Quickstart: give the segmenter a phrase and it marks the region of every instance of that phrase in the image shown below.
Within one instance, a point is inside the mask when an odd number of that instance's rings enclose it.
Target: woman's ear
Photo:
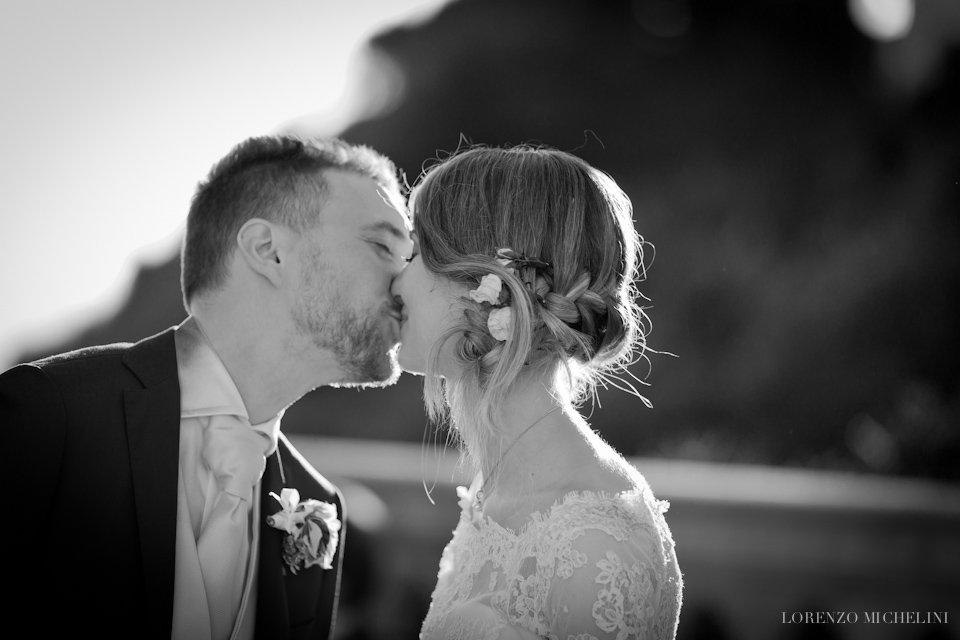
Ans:
[[[252,218],[243,225],[237,235],[237,243],[240,256],[251,269],[268,280],[276,287],[280,287],[282,283],[285,264],[281,264],[282,230],[269,221],[257,218]]]

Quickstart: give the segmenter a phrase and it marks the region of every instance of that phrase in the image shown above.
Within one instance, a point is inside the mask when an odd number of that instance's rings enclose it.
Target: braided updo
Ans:
[[[542,147],[521,146],[509,148],[472,147],[458,152],[426,170],[412,191],[410,204],[425,269],[474,290],[484,275],[496,274],[502,281],[501,305],[511,308],[512,326],[508,340],[497,341],[486,326],[491,306],[463,298],[459,321],[436,342],[426,371],[425,396],[429,412],[435,419],[449,413],[470,450],[475,451],[486,433],[497,428],[497,408],[519,376],[553,374],[557,392],[574,402],[581,400],[603,376],[625,366],[645,344],[644,315],[637,303],[635,280],[642,257],[640,241],[633,225],[630,199],[609,176],[569,153]],[[444,382],[434,375],[442,343],[454,340],[454,375],[446,374]],[[497,250],[506,247],[527,258],[506,266],[497,260]]]

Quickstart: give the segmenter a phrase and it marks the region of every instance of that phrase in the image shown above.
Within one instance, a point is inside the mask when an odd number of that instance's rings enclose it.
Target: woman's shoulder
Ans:
[[[564,458],[559,464],[563,469],[554,482],[536,491],[531,491],[526,488],[515,488],[497,511],[496,515],[509,517],[493,519],[511,520],[514,525],[525,518],[523,514],[533,514],[533,521],[541,523],[561,519],[567,526],[572,519],[581,519],[584,524],[599,523],[608,520],[648,520],[659,511],[651,489],[643,475],[618,452],[597,437]]]
[[[554,508],[560,514],[572,511],[592,513],[617,518],[633,519],[645,515],[658,515],[663,508],[655,499],[651,488],[643,474],[609,445],[602,443],[596,449],[592,459],[572,470],[563,483],[557,488]]]
[[[643,474],[611,448],[599,449],[596,463],[582,467],[571,475],[563,490],[559,492],[550,508],[534,516],[544,540],[557,544],[573,544],[585,550],[595,547],[601,551],[614,547],[634,550],[641,555],[657,557],[661,561],[673,554],[673,539],[665,518],[670,503],[657,499]]]
[[[604,532],[621,542],[634,536],[657,533],[664,523],[663,515],[668,507],[666,501],[657,501],[645,480],[641,476],[628,485],[617,483],[612,486],[573,489],[557,499],[551,507],[538,518],[543,528],[569,532],[576,538],[588,531]]]
[[[550,626],[561,637],[576,636],[589,630],[596,638],[621,637],[623,631],[641,637],[673,637],[682,594],[682,580],[671,534],[663,516],[667,505],[655,498],[640,474],[633,486],[620,491],[575,491],[565,495],[541,520],[536,547],[538,572],[552,576],[545,598]],[[597,633],[598,628],[607,634]]]

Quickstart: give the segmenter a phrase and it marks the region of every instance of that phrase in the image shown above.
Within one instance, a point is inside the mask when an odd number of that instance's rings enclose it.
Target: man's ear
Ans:
[[[285,264],[281,264],[281,258],[283,239],[283,234],[281,229],[269,221],[257,218],[252,218],[243,225],[237,235],[237,243],[239,251],[241,257],[252,270],[266,278],[276,287],[281,286]]]

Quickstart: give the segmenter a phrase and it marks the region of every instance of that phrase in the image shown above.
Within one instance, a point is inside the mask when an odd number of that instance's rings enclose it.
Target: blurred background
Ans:
[[[633,368],[654,408],[615,390],[600,390],[590,423],[646,474],[658,496],[666,499],[687,587],[679,638],[957,638],[960,619],[960,243],[960,3],[955,0],[592,0],[513,0],[145,3],[8,0],[0,6],[0,76],[4,93],[1,209],[7,234],[0,260],[0,368],[93,343],[138,340],[183,320],[177,247],[194,185],[231,146],[249,136],[272,132],[331,135],[370,145],[393,158],[413,183],[425,163],[467,141],[491,144],[539,142],[573,152],[612,175],[633,200],[637,230],[648,240],[646,294],[653,326],[649,359]],[[414,637],[429,601],[440,552],[456,522],[457,455],[423,416],[420,379],[406,376],[385,391],[317,390],[286,412],[284,429],[319,468],[344,486],[352,513],[339,638]],[[947,625],[865,624],[864,612],[950,612]],[[857,610],[856,625],[789,625],[782,613]]]

